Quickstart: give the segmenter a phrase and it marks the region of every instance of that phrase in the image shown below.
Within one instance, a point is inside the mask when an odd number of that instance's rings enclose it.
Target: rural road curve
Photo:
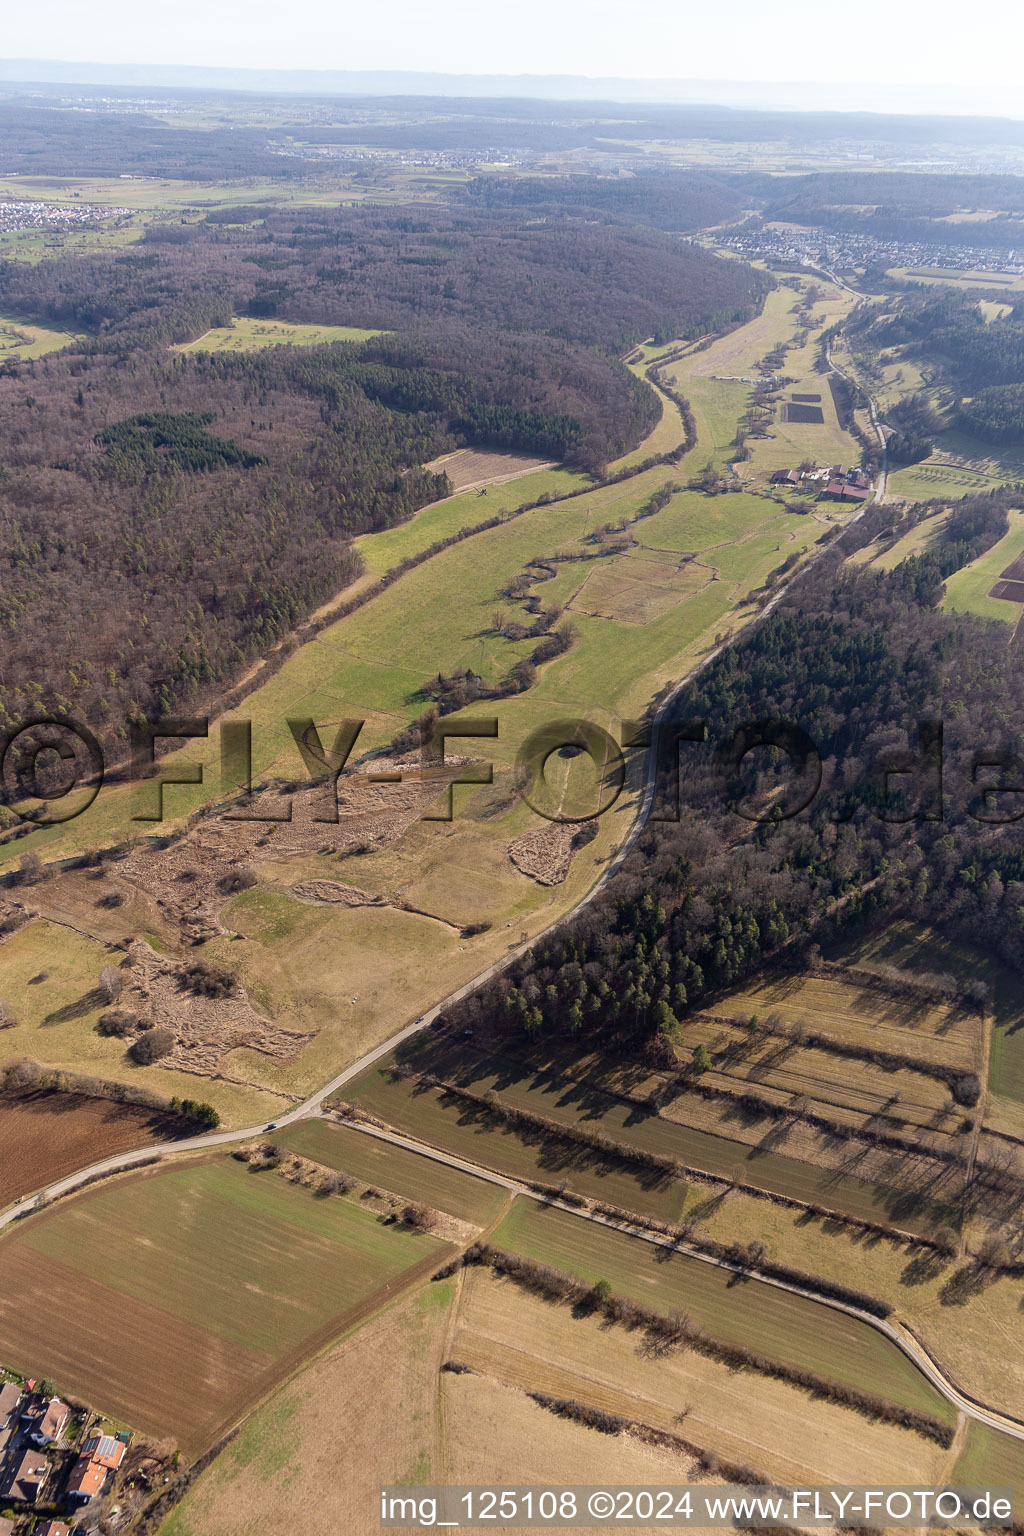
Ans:
[[[646,783],[639,813],[623,844],[575,908],[562,914],[526,942],[512,947],[506,954],[414,1021],[347,1067],[299,1105],[271,1123],[281,1128],[320,1112],[323,1101],[420,1030],[428,1027],[444,1010],[498,974],[554,930],[589,905],[620,868],[640,836],[652,811],[657,784],[661,727],[676,698],[723,652],[762,623],[825,550],[825,546],[781,588],[747,624],[715,646],[666,695],[652,719]],[[185,1152],[227,1145],[265,1132],[267,1122],[238,1130],[208,1133],[190,1138],[154,1144],[102,1160],[29,1195],[0,1213],[0,1229],[33,1210],[39,1202],[53,1200],[96,1178],[128,1169],[159,1153],[175,1151]],[[850,527],[864,515],[866,505],[842,526]],[[821,272],[843,289],[848,286],[832,273]]]
[[[427,1029],[442,1012],[494,977],[595,899],[606,883],[616,874],[642,833],[653,807],[658,778],[660,731],[666,716],[680,693],[729,646],[763,622],[818,556],[814,556],[738,633],[720,642],[666,695],[652,720],[646,782],[640,811],[624,841],[590,889],[570,911],[561,914],[526,942],[519,944],[407,1026],[345,1068],[303,1102],[269,1123],[282,1129],[298,1121],[319,1114],[326,1099],[421,1030]],[[160,1142],[106,1158],[30,1194],[0,1213],[0,1230],[38,1207],[106,1175],[126,1171],[160,1154],[212,1149],[266,1133],[268,1121],[241,1129],[211,1132],[187,1138]],[[863,508],[843,526],[849,527],[863,515]]]
[[[516,1195],[534,1200],[580,1219],[618,1231],[658,1247],[668,1249],[743,1278],[752,1283],[766,1285],[845,1314],[875,1329],[895,1345],[948,1401],[967,1416],[1020,1440],[1024,1440],[1024,1424],[995,1410],[989,1409],[958,1387],[911,1332],[848,1303],[821,1294],[784,1279],[764,1275],[661,1234],[655,1233],[624,1220],[587,1210],[538,1191],[525,1184],[403,1134],[367,1124],[339,1115],[336,1119],[349,1128],[499,1186]]]

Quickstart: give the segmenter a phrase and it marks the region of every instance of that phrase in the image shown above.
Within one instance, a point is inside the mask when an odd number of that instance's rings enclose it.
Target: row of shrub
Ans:
[[[849,1213],[738,1181],[727,1182],[685,1163],[612,1138],[597,1130],[552,1120],[535,1112],[509,1105],[493,1092],[479,1094],[429,1073],[421,1073],[408,1066],[396,1065],[390,1069],[396,1076],[432,1087],[477,1107],[500,1123],[528,1128],[551,1140],[589,1148],[609,1160],[630,1168],[643,1167],[672,1178],[707,1183],[723,1188],[732,1188],[744,1194],[821,1218],[839,1221],[867,1234],[905,1242],[908,1238],[941,1251],[936,1241],[912,1234],[894,1225],[866,1220]],[[704,1085],[695,1084],[696,1091],[704,1092]]]
[[[658,1345],[690,1348],[733,1369],[752,1369],[765,1376],[801,1387],[826,1401],[855,1410],[870,1419],[907,1428],[947,1449],[952,1443],[956,1429],[930,1416],[806,1369],[774,1360],[749,1347],[716,1339],[682,1314],[666,1315],[610,1291],[605,1281],[590,1286],[575,1276],[520,1255],[512,1254],[484,1243],[474,1244],[464,1253],[463,1264],[484,1265],[547,1300],[562,1302],[603,1316],[608,1322],[642,1330]]]
[[[546,1137],[593,1149],[609,1161],[628,1167],[642,1167],[675,1179],[684,1177],[686,1169],[678,1160],[615,1139],[598,1130],[582,1125],[558,1122],[534,1112],[510,1105],[492,1092],[480,1094],[429,1073],[421,1073],[410,1067],[397,1065],[391,1069],[395,1076],[437,1089],[462,1101],[479,1108],[499,1122],[540,1132]]]
[[[23,1094],[34,1091],[44,1091],[106,1100],[168,1116],[175,1116],[194,1125],[215,1128],[219,1123],[219,1115],[211,1105],[190,1099],[167,1098],[147,1088],[133,1084],[105,1080],[82,1074],[47,1067],[29,1058],[20,1058],[0,1068],[0,1094]]]
[[[937,1081],[948,1087],[957,1103],[965,1107],[973,1107],[980,1097],[981,1086],[977,1075],[952,1065],[934,1062],[904,1053],[890,1051],[854,1042],[841,1041],[797,1026],[788,1026],[777,1019],[760,1020],[758,1026],[774,1037],[783,1039],[803,1048],[820,1050],[832,1055],[871,1063],[887,1070],[907,1070]],[[703,1017],[722,1024],[736,1026],[737,1018],[705,1011]]]

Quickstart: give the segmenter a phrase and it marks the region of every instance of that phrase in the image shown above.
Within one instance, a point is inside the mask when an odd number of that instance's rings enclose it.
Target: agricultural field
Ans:
[[[834,972],[826,975],[796,974],[787,977],[761,977],[732,992],[716,1004],[716,1016],[746,1020],[752,1014],[763,1020],[776,1016],[788,1027],[804,1026],[808,1034],[819,1034],[842,1044],[880,1049],[968,1071],[978,1069],[981,1052],[981,1027],[978,1017],[951,1005],[912,997],[897,997],[864,985],[855,978]],[[856,1071],[856,1063],[850,1061],[846,1070]]]
[[[413,1496],[418,1485],[436,1481],[562,1484],[577,1480],[634,1484],[699,1480],[699,1472],[689,1458],[647,1446],[632,1435],[609,1436],[552,1417],[522,1393],[486,1379],[440,1373],[440,1366],[450,1357],[460,1280],[434,1283],[373,1320],[313,1364],[257,1411],[160,1529],[160,1536],[249,1536],[256,1518],[283,1531],[301,1508],[307,1536],[335,1536],[339,1530],[365,1536],[378,1529],[379,1489],[386,1485],[404,1485]],[[360,1413],[350,1413],[352,1401],[360,1402]]]
[[[694,1208],[700,1234],[723,1244],[763,1242],[768,1258],[839,1284],[852,1285],[895,1306],[897,1319],[909,1325],[933,1355],[960,1385],[982,1401],[1016,1415],[1024,1389],[1024,1362],[1017,1351],[993,1351],[993,1338],[1014,1338],[1019,1325],[1021,1286],[1013,1275],[985,1276],[966,1258],[940,1259],[907,1242],[875,1237],[826,1217],[814,1217],[734,1191]]]
[[[0,1096],[0,1209],[86,1165],[112,1155],[168,1139],[181,1132],[181,1120],[138,1108],[77,1094],[42,1089]]]
[[[1004,573],[1024,552],[1024,511],[1016,510],[1009,513],[1009,531],[997,544],[976,560],[947,579],[942,606],[946,611],[975,613],[982,617],[997,619],[1010,625],[1016,625],[1024,608],[1024,587],[1010,586],[1010,597],[992,596],[993,588],[1003,585],[1000,580]]]
[[[728,1271],[530,1200],[519,1199],[491,1238],[492,1245],[574,1274],[590,1284],[607,1279],[613,1294],[625,1296],[662,1313],[682,1312],[715,1339],[753,1349],[779,1362],[815,1372],[951,1424],[955,1411],[906,1357],[872,1327],[824,1306],[752,1280],[738,1284]]]
[[[435,473],[445,473],[452,485],[454,495],[480,489],[518,479],[525,475],[557,467],[554,462],[520,453],[463,448],[443,455],[423,467]]]
[[[691,1050],[702,1043],[710,1054],[714,1067],[702,1075],[702,1083],[738,1094],[748,1088],[783,1107],[798,1102],[810,1112],[860,1127],[890,1110],[909,1126],[957,1135],[962,1118],[946,1084],[923,1072],[880,1065],[836,1052],[802,1045],[784,1036],[751,1032],[739,1025],[729,1025],[719,1015],[688,1020],[685,1030],[685,1046]],[[951,1063],[966,1072],[978,1066],[980,1040],[971,1040],[965,1052],[962,1039],[949,1052],[941,1034],[936,1038],[943,1053],[958,1058]],[[826,1039],[837,1039],[832,1029],[818,1030],[813,1013],[801,1017],[801,1026]],[[875,994],[876,1005],[880,1014],[898,1012],[892,999]],[[880,1037],[871,1042],[871,1023],[864,1029],[866,1047],[884,1049]],[[914,1041],[903,1041],[904,1053],[924,1060]],[[863,1014],[868,1014],[870,998],[863,988]],[[837,987],[841,1003],[848,988]],[[980,1021],[975,1020],[975,1034],[980,1036]]]
[[[1024,1006],[1017,977],[994,957],[974,947],[945,939],[942,935],[914,922],[900,920],[880,932],[836,946],[830,958],[870,969],[888,965],[910,972],[950,973],[962,980],[980,979],[991,988],[993,1033],[989,1074],[990,1094],[1024,1105]]]
[[[945,1453],[911,1431],[874,1424],[791,1385],[733,1369],[685,1348],[663,1352],[645,1351],[632,1331],[537,1297],[486,1270],[467,1272],[451,1345],[451,1357],[506,1386],[574,1400],[682,1437],[731,1461],[797,1485],[835,1479],[855,1484],[884,1467],[893,1480],[937,1474]],[[705,1305],[699,1278],[676,1274],[676,1304],[695,1321],[710,1316],[709,1333],[724,1319],[723,1310]],[[640,1259],[640,1273],[630,1289],[653,1305],[644,1284],[649,1267]],[[765,1349],[752,1315],[738,1335]],[[768,1310],[767,1327],[774,1344],[776,1320]],[[785,1330],[801,1326],[795,1317],[780,1323]],[[871,1390],[881,1391],[877,1375],[871,1377]]]
[[[638,1112],[637,1105],[603,1088],[584,1071],[576,1077],[571,1068],[548,1071],[527,1060],[480,1055],[450,1074],[478,1095],[495,1089],[502,1103],[534,1113],[571,1128],[582,1126],[727,1182],[736,1181],[788,1197],[821,1204],[870,1221],[896,1220],[908,1230],[926,1230],[950,1220],[942,1189],[931,1190],[935,1169],[924,1160],[868,1162],[863,1151],[852,1160],[837,1160],[829,1138],[817,1130],[780,1153],[777,1122],[756,1120],[747,1139],[741,1139],[745,1116],[730,1106],[697,1124],[701,1104],[684,1095],[660,1114]],[[566,1186],[582,1195],[673,1222],[703,1197],[700,1185],[688,1192],[686,1182],[650,1168],[630,1170],[583,1146],[497,1122],[488,1113],[437,1089],[422,1090],[409,1080],[389,1078],[386,1068],[372,1067],[343,1089],[345,1100],[418,1138],[510,1176]],[[886,1171],[899,1187],[869,1181],[874,1167],[876,1180]],[[415,1059],[416,1068],[438,1070],[425,1055]]]
[[[305,1121],[289,1128],[275,1140],[281,1146],[323,1166],[350,1174],[361,1182],[383,1188],[403,1198],[419,1202],[481,1227],[496,1217],[508,1198],[501,1188],[451,1168],[428,1157],[383,1142],[357,1130],[318,1119]]]
[[[331,1348],[260,1407],[160,1528],[160,1536],[249,1536],[257,1519],[267,1529],[283,1531],[293,1528],[297,1510],[302,1512],[302,1529],[307,1536],[368,1535],[379,1528],[379,1492],[383,1484],[409,1485],[440,1479],[438,1373],[444,1359],[455,1282],[443,1282],[404,1299]]]
[[[1024,1482],[1024,1443],[978,1422],[968,1422],[964,1446],[953,1472],[954,1480],[963,1485],[983,1485],[991,1488],[1011,1486],[1017,1494]]]
[[[258,1173],[225,1155],[120,1179],[58,1204],[21,1224],[0,1243],[5,1285],[0,1305],[0,1359],[22,1372],[49,1375],[66,1391],[153,1435],[174,1439],[190,1456],[198,1453],[297,1364],[375,1310],[415,1276],[428,1273],[449,1249],[436,1238],[396,1225],[384,1225],[376,1212],[347,1197],[323,1199],[270,1171]],[[49,1323],[54,1313],[77,1318],[75,1329],[57,1333]]]
[[[627,1431],[609,1434],[557,1417],[528,1397],[527,1392],[542,1389],[553,1370],[546,1362],[531,1356],[518,1372],[500,1363],[493,1374],[445,1374],[439,1383],[444,1426],[444,1478],[455,1485],[556,1487],[578,1482],[589,1486],[654,1487],[693,1485],[713,1480],[703,1474],[696,1458],[684,1452],[647,1444],[640,1434]],[[606,1531],[622,1536],[637,1529],[635,1521],[627,1526],[612,1522],[576,1527],[591,1536]],[[601,1398],[601,1389],[589,1378],[573,1382],[588,1403]],[[686,1422],[677,1422],[672,1433],[687,1436]],[[642,1413],[648,1404],[632,1397],[629,1404]],[[605,1334],[597,1342],[589,1332],[587,1342],[603,1350]],[[460,1344],[468,1336],[460,1332]]]
[[[242,316],[233,318],[229,326],[214,328],[192,341],[173,347],[174,351],[187,352],[253,351],[275,346],[310,346],[341,342],[361,342],[383,333],[349,326],[290,323],[271,319],[254,319]]]
[[[1024,276],[1007,273],[998,273],[976,270],[929,268],[903,268],[890,269],[892,275],[909,279],[915,282],[932,284],[937,283],[969,288],[983,288],[1012,293],[1024,291]]]

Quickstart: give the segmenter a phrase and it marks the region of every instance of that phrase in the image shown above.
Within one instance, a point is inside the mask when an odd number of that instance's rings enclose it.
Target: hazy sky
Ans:
[[[1024,117],[1024,88],[1019,84],[1022,28],[1017,0],[992,0],[976,9],[946,0],[864,0],[842,7],[834,0],[494,0],[246,0],[39,0],[19,5],[7,0],[1,37],[6,57],[112,62],[335,69],[391,69],[766,81],[823,81],[944,85],[974,104]]]

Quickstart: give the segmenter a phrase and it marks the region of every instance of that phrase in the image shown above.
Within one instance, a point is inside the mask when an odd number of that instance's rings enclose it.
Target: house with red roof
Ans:
[[[69,1502],[85,1505],[101,1492],[109,1475],[120,1469],[126,1450],[125,1445],[113,1436],[97,1435],[87,1440],[70,1476],[67,1487],[67,1498]]]

